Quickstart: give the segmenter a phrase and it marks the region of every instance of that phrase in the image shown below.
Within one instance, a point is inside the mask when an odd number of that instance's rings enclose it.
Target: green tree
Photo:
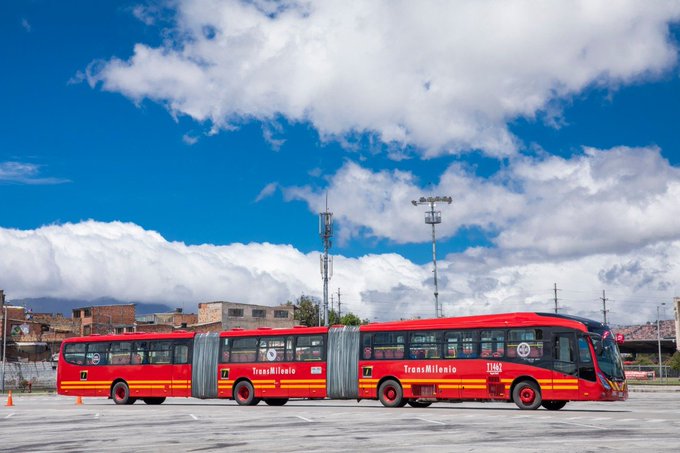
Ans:
[[[319,305],[310,296],[302,295],[293,303],[289,301],[287,304],[294,305],[294,319],[300,322],[300,325],[311,327],[312,326],[319,326]]]
[[[672,370],[680,371],[680,351],[676,351],[668,362],[668,364]]]

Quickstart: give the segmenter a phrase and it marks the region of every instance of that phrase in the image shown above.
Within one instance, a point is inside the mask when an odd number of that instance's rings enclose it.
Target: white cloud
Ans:
[[[60,184],[70,182],[69,180],[61,178],[47,177],[40,177],[40,170],[41,166],[35,164],[20,162],[8,161],[6,162],[0,162],[0,183],[5,182],[24,184],[37,185]]]
[[[254,202],[258,202],[266,198],[271,196],[276,191],[278,187],[278,183],[274,182],[267,184],[260,192],[256,198]]]
[[[168,242],[159,234],[129,223],[84,221],[76,224],[53,225],[31,230],[0,229],[0,248],[4,251],[0,264],[0,285],[10,299],[43,296],[90,299],[106,296],[144,302],[186,303],[222,300],[269,305],[283,303],[304,294],[320,297],[322,289],[318,253],[303,254],[292,246],[263,243],[189,246],[178,242]],[[680,241],[675,240],[642,247],[628,254],[600,254],[581,258],[521,263],[479,256],[480,250],[470,250],[463,254],[450,256],[440,261],[440,297],[447,315],[536,310],[549,312],[552,308],[552,283],[558,282],[560,305],[567,312],[600,319],[598,297],[603,287],[608,289],[610,317],[615,323],[632,323],[654,319],[656,302],[669,300],[674,290],[672,284],[680,279],[680,269],[675,265],[680,259]],[[419,266],[395,253],[351,258],[335,256],[331,289],[341,288],[344,312],[351,311],[371,320],[387,320],[413,316],[430,317],[434,314],[431,265]]]
[[[138,43],[130,60],[113,59],[93,64],[88,70],[89,82],[139,101],[146,98],[166,104],[173,115],[184,114],[223,129],[253,119],[268,122],[282,116],[291,122],[310,121],[323,137],[339,137],[365,132],[376,134],[384,143],[419,147],[428,156],[477,148],[497,156],[512,154],[518,145],[505,124],[518,117],[532,118],[543,113],[550,124],[559,123],[559,102],[592,86],[616,87],[667,71],[676,63],[677,51],[667,30],[680,16],[680,4],[676,1],[586,1],[537,3],[525,0],[440,2],[436,1],[320,1],[252,2],[211,0],[199,2],[178,0],[174,36],[161,48]],[[150,10],[135,10],[135,14],[148,22]]]
[[[471,170],[457,164],[450,166],[433,187],[424,188],[412,173],[396,170],[374,172],[349,161],[328,180],[328,187],[316,189],[309,187],[283,188],[284,195],[289,199],[300,199],[307,202],[311,212],[317,212],[324,206],[326,190],[338,225],[338,237],[343,241],[355,236],[383,238],[399,243],[428,241],[430,233],[423,221],[425,206],[413,207],[410,201],[424,195],[453,195],[453,204],[436,206],[442,213],[443,222],[437,226],[437,237],[453,236],[462,226],[474,226],[486,231],[492,241],[502,253],[537,258],[585,256],[600,253],[622,253],[662,241],[680,240],[680,233],[673,220],[680,217],[680,169],[670,165],[657,148],[638,148],[619,147],[608,150],[585,149],[584,153],[567,158],[552,156],[514,158],[497,174],[487,179],[474,175]]]

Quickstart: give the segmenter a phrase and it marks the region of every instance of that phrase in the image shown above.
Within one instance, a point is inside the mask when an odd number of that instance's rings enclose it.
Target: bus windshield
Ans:
[[[612,332],[606,331],[603,336],[597,335],[591,335],[597,356],[597,360],[601,371],[610,379],[618,381],[624,380],[625,378],[622,360],[618,347],[611,333]]]

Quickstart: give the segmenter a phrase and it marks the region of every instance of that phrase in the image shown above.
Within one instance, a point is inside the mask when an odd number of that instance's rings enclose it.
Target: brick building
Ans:
[[[219,323],[221,330],[229,330],[233,328],[237,328],[252,329],[260,327],[285,328],[293,327],[299,323],[294,320],[294,307],[291,305],[282,305],[274,307],[221,301],[212,302],[199,303],[198,316],[198,324]]]
[[[178,308],[174,312],[168,313],[158,313],[136,316],[136,332],[143,332],[167,333],[179,329],[190,330],[194,330],[194,325],[197,324],[197,314],[187,314],[183,313],[182,309]]]
[[[116,334],[128,332],[133,332],[135,329],[135,304],[121,304],[119,305],[109,305],[82,307],[73,309],[73,319],[80,319],[80,330],[79,335],[84,336],[94,334]]]

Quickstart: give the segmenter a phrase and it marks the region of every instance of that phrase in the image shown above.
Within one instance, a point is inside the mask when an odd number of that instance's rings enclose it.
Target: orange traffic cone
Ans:
[[[12,392],[13,391],[9,390],[8,397],[6,404],[6,406],[13,406],[13,403]]]
[[[75,405],[82,405],[83,403],[82,398],[81,396],[77,396]]]

